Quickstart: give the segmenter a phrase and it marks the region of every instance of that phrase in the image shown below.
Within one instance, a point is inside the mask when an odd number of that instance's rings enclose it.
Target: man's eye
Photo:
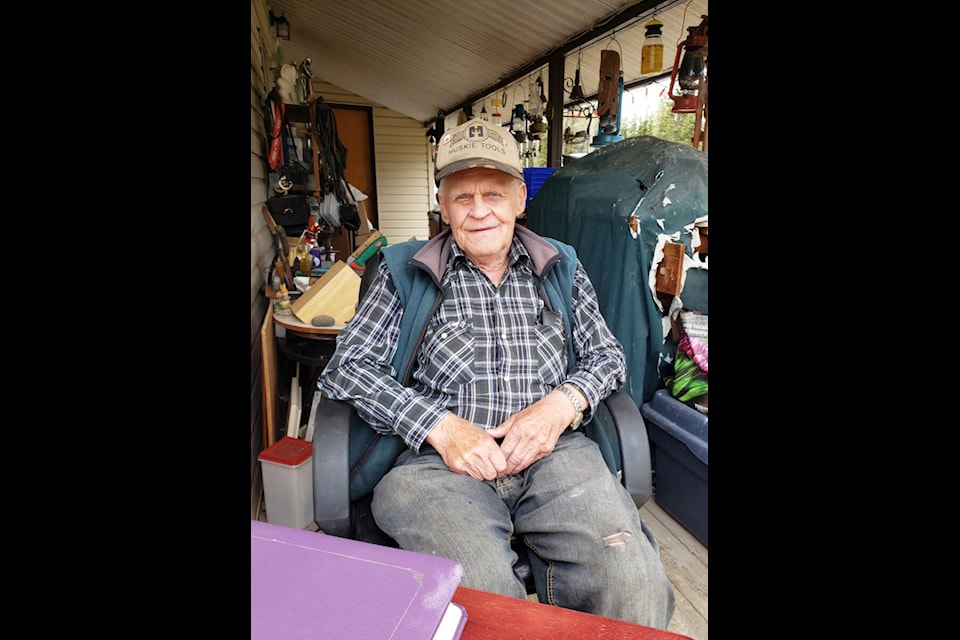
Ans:
[[[489,203],[502,201],[506,196],[500,192],[484,192],[482,198]],[[454,197],[455,202],[465,205],[473,202],[474,198],[473,194],[461,194]]]

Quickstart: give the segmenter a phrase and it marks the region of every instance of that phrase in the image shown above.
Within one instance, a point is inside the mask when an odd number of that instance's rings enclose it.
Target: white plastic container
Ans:
[[[261,461],[267,520],[270,523],[302,529],[313,523],[312,443],[291,437],[284,437],[260,453],[257,460]]]

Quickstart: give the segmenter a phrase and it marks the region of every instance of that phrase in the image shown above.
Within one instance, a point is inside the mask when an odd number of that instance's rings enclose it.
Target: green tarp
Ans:
[[[686,245],[686,257],[693,258],[691,229],[694,223],[708,219],[707,177],[707,155],[690,146],[643,135],[603,147],[553,172],[527,206],[527,225],[531,230],[574,246],[597,291],[601,309],[608,324],[625,348],[628,370],[624,390],[640,406],[651,399],[655,391],[663,386],[658,374],[658,362],[664,342],[663,321],[669,310],[658,308],[649,284],[656,249],[664,234]],[[699,266],[688,269],[680,296],[684,308],[707,314],[707,270]],[[630,219],[636,217],[636,236],[631,232]]]

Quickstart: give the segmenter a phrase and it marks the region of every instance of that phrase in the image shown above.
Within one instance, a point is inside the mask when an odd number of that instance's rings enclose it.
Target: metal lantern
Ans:
[[[703,14],[701,23],[695,27],[688,27],[688,37],[677,48],[669,89],[669,98],[675,102],[672,113],[693,113],[697,111],[701,83],[707,76],[707,66],[706,62],[708,46],[707,16]],[[674,94],[674,86],[679,84],[680,92]]]

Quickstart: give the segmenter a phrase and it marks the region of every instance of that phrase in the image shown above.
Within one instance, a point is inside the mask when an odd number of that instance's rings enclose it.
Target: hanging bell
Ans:
[[[575,76],[574,85],[570,93],[570,100],[585,100],[585,98],[581,84],[581,76],[580,67],[578,66],[575,72]]]

